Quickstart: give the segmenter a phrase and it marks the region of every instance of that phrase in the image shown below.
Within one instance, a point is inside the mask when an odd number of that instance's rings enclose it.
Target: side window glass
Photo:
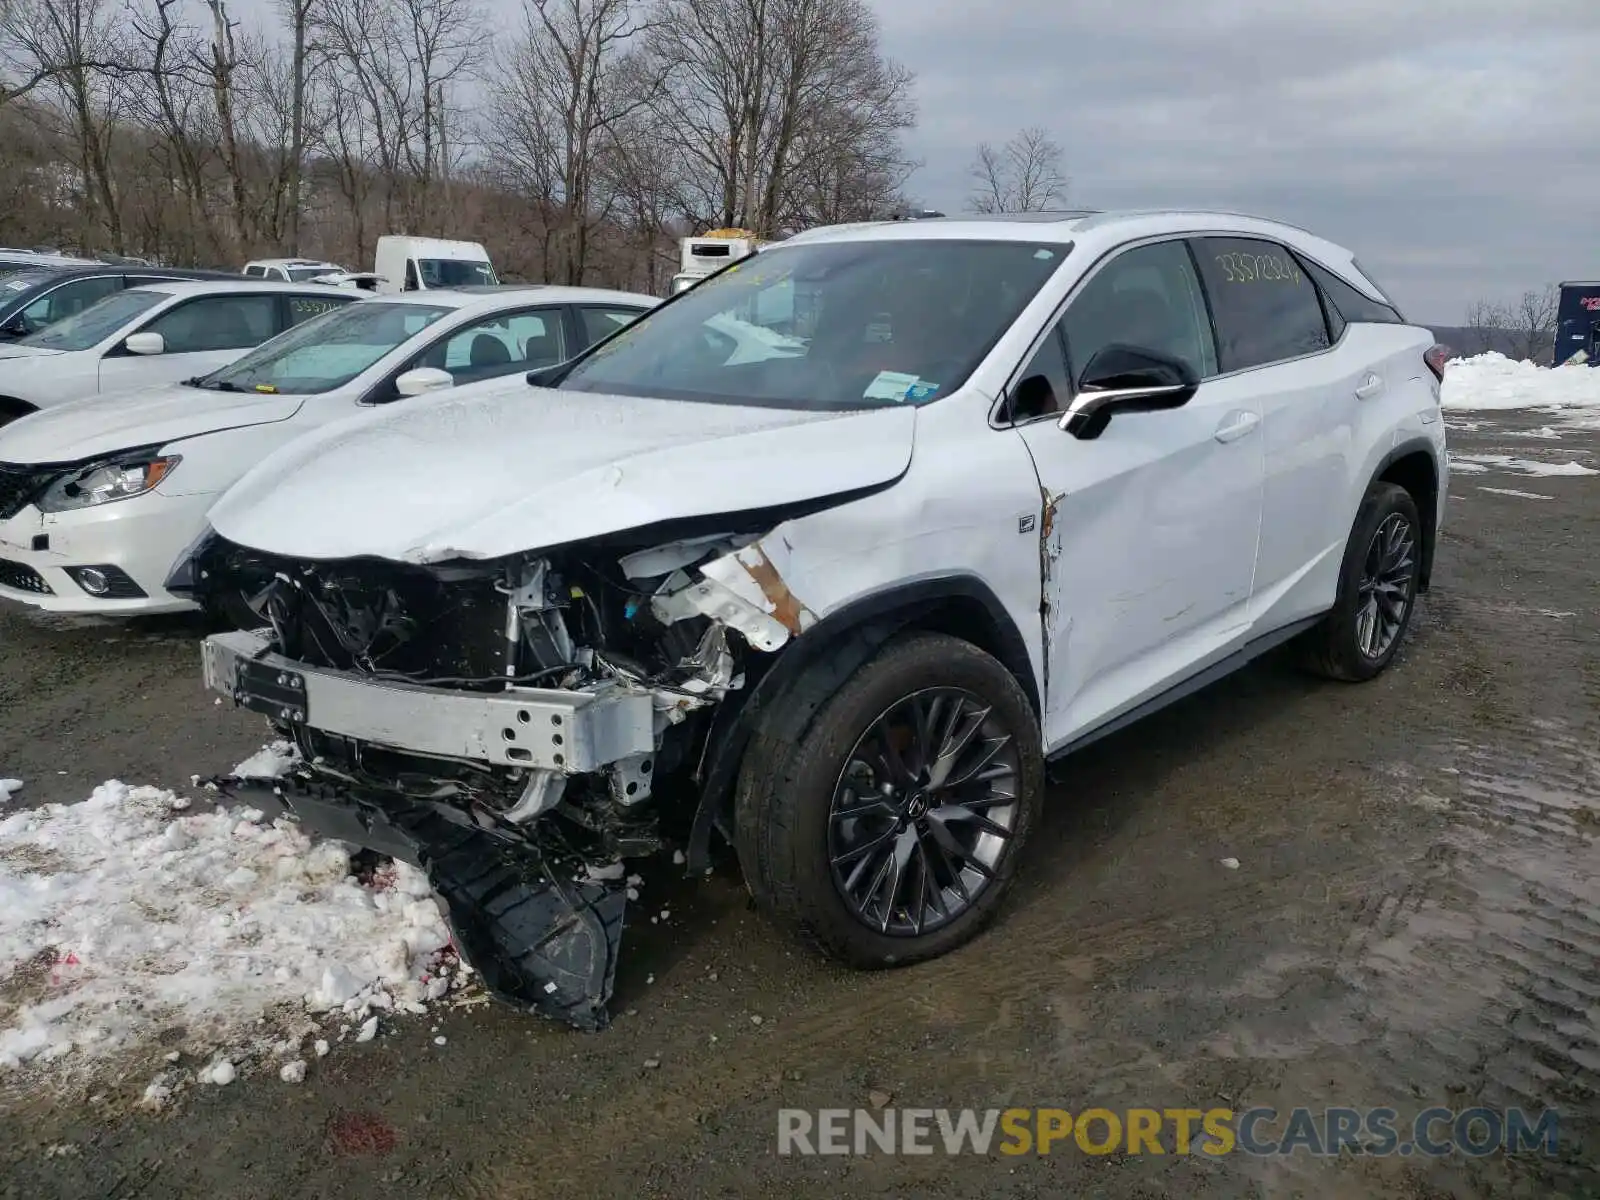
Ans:
[[[297,295],[288,298],[288,327],[293,327],[305,321],[341,306],[341,301],[326,297]]]
[[[245,268],[244,274],[249,277],[259,278],[264,276],[265,272],[263,268],[257,265],[250,265]]]
[[[578,309],[584,338],[584,348],[591,346],[631,323],[642,315],[642,310],[582,307]]]
[[[1188,364],[1201,380],[1218,374],[1217,355],[1204,300],[1188,249],[1181,240],[1141,246],[1124,252],[1104,265],[1073,300],[1061,322],[1074,386],[1095,354],[1109,345],[1122,345],[1166,355]]]
[[[419,290],[419,285],[415,261],[408,259],[406,263],[404,290]]]
[[[1063,411],[1072,396],[1063,344],[1061,325],[1057,324],[1050,332],[1020,375],[1010,398],[1009,417],[1012,422],[1024,422]]]
[[[121,290],[122,281],[120,276],[107,276],[80,280],[62,285],[24,309],[24,316],[30,329],[42,329],[82,310],[113,292]]]
[[[1221,369],[1227,372],[1294,358],[1328,348],[1330,340],[1316,288],[1291,252],[1276,243],[1246,238],[1196,238],[1195,249],[1216,322]]]
[[[567,358],[561,311],[555,307],[510,314],[500,314],[471,324],[430,347],[414,365],[436,367],[449,372],[458,383],[554,364]]]
[[[1305,270],[1321,289],[1338,315],[1344,323],[1378,323],[1389,324],[1402,323],[1399,314],[1387,304],[1370,299],[1340,277],[1317,264],[1301,259]]]
[[[168,354],[220,351],[251,348],[272,337],[277,331],[277,297],[273,295],[211,296],[194,300],[175,307],[154,320],[145,329],[162,335]]]

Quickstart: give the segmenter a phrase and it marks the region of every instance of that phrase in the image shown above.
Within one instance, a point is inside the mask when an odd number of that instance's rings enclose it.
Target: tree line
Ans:
[[[279,254],[325,258],[363,269],[386,232],[482,240],[508,277],[659,290],[676,265],[676,238],[686,232],[733,225],[771,236],[817,224],[888,217],[905,208],[904,184],[914,168],[902,141],[916,120],[912,73],[883,54],[876,20],[864,0],[526,0],[511,27],[494,26],[475,0],[278,0],[271,28],[247,29],[221,0],[0,0],[0,245],[52,245],[180,263],[237,267],[248,258]]]

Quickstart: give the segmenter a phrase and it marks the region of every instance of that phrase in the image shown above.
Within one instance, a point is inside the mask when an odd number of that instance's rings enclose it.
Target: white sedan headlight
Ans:
[[[137,496],[148,492],[169,476],[181,461],[181,456],[171,455],[165,456],[138,453],[96,463],[58,479],[35,501],[41,512],[60,512],[85,508]]]

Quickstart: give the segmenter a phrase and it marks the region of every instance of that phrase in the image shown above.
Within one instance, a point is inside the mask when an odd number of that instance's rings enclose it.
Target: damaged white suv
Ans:
[[[703,870],[720,833],[762,907],[825,951],[860,967],[918,962],[972,938],[1000,905],[1043,800],[1045,763],[1299,635],[1309,661],[1332,678],[1366,680],[1391,662],[1428,578],[1446,490],[1441,348],[1402,317],[1345,250],[1293,227],[1232,215],[1165,212],[915,221],[812,230],[726,269],[571,362],[527,376],[470,386],[323,429],[267,458],[211,510],[212,532],[176,567],[171,589],[245,591],[266,628],[209,637],[203,651],[209,686],[271,719],[304,760],[277,790],[311,828],[422,864],[447,907],[462,950],[502,998],[592,1028],[604,1023],[627,900],[619,860],[683,843],[691,873]]]

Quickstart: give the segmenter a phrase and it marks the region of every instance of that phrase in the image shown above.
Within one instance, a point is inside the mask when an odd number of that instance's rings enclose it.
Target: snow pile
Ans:
[[[111,781],[82,803],[49,805],[0,820],[0,1070],[71,1057],[86,1062],[149,1042],[181,1025],[184,1049],[207,1057],[214,1047],[245,1051],[314,1032],[316,1020],[338,1019],[376,1029],[375,1011],[418,1011],[465,978],[439,968],[450,937],[422,873],[390,863],[365,883],[354,876],[348,849],[339,843],[313,842],[290,820],[267,821],[259,810],[229,807],[189,813],[190,801],[169,791]],[[220,1083],[224,1064],[241,1058],[218,1058],[208,1078]]]
[[[1541,367],[1526,361],[1511,360],[1496,351],[1452,361],[1447,366],[1442,389],[1442,406],[1448,410],[1582,409],[1600,409],[1600,369],[1583,366]]]
[[[4,803],[23,787],[23,780],[8,778],[0,778],[0,803]]]

